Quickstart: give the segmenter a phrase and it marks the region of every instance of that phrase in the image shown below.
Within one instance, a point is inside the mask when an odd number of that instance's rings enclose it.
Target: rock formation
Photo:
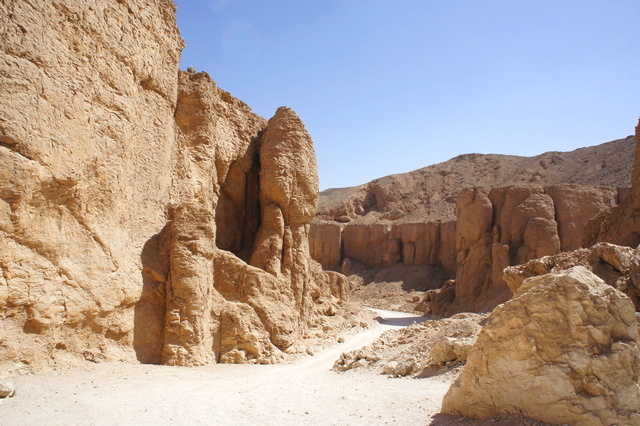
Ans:
[[[2,320],[0,359],[29,363],[38,358],[56,358],[56,352],[84,353],[87,359],[134,359],[131,348],[134,336],[134,310],[142,289],[141,254],[146,242],[165,227],[171,180],[171,159],[174,148],[178,61],[183,44],[176,27],[173,2],[154,0],[142,2],[97,1],[88,6],[85,2],[3,2],[0,12],[2,22],[0,128],[0,313]]]
[[[350,273],[349,265],[355,261],[369,268],[386,269],[395,265],[439,267],[447,278],[453,278],[461,262],[463,267],[459,277],[466,281],[458,290],[463,309],[477,309],[468,305],[482,287],[494,282],[500,285],[496,294],[485,293],[487,301],[477,304],[489,307],[508,297],[508,290],[502,281],[502,268],[539,256],[579,248],[582,242],[583,230],[588,220],[615,205],[627,196],[630,176],[635,138],[631,137],[566,153],[552,152],[529,158],[508,156],[469,154],[413,172],[385,177],[358,187],[326,190],[321,193],[319,211],[311,226],[310,245],[312,257],[326,269]],[[468,223],[462,234],[456,230],[457,211],[456,202],[462,189],[474,186],[483,187],[486,198],[493,193],[490,200],[496,215],[483,241],[470,241],[465,233],[476,225],[481,227],[487,225]],[[468,254],[469,247],[456,248],[456,241],[473,245],[478,251]],[[517,218],[507,224],[517,207]],[[467,212],[470,221],[476,220],[473,212]],[[494,220],[499,229],[494,230]]]
[[[640,420],[640,352],[635,311],[632,301],[580,265],[568,270],[527,279],[520,286],[512,299],[495,309],[480,333],[461,374],[444,397],[442,409],[444,413],[457,413],[476,418],[484,418],[503,413],[517,413],[550,423],[601,424],[638,424]]]
[[[386,331],[377,340],[361,349],[343,353],[335,363],[333,369],[337,371],[345,371],[357,368],[374,368],[385,374],[396,377],[402,376],[427,377],[446,372],[464,363],[488,314],[460,313],[446,319],[417,322],[405,328]]]
[[[457,266],[454,295],[451,305],[440,302],[439,298],[451,299],[449,288],[428,295],[431,306],[424,305],[431,313],[446,314],[458,311],[480,311],[489,310],[511,297],[511,293],[503,278],[502,270],[508,266],[521,264],[529,260],[579,248],[583,231],[590,219],[618,204],[618,190],[612,188],[565,185],[546,187],[527,185],[517,185],[501,188],[495,188],[488,192],[482,188],[471,188],[462,190],[458,198],[457,239]]]
[[[0,127],[0,319],[0,360],[18,365],[68,363],[79,357],[92,361],[113,360],[180,365],[197,365],[218,362],[275,362],[285,351],[292,352],[308,327],[323,313],[335,314],[339,300],[349,296],[344,278],[335,273],[324,273],[308,254],[308,231],[317,206],[317,172],[311,139],[293,111],[282,107],[269,122],[251,112],[249,107],[217,87],[206,73],[178,72],[178,62],[183,43],[175,23],[175,5],[167,0],[81,2],[68,0],[54,3],[9,1],[0,6],[2,21]]]
[[[512,293],[516,292],[525,279],[532,277],[568,269],[575,266],[582,266],[599,277],[605,282],[627,295],[635,305],[636,310],[640,311],[640,250],[628,247],[615,245],[608,243],[598,243],[591,247],[531,260],[521,265],[504,268],[503,278]]]
[[[418,223],[409,223],[394,225],[377,224],[371,225],[348,225],[329,223],[312,223],[310,235],[311,256],[322,264],[323,268],[331,270],[341,270],[342,263],[347,257],[373,268],[386,268],[400,263],[407,266],[422,265],[440,266],[449,273],[455,272],[455,222]]]
[[[640,245],[640,218],[637,213],[640,208],[640,145],[636,144],[635,149],[635,161],[631,178],[632,191],[630,196],[623,201],[617,208],[604,212],[594,219],[589,225],[585,234],[584,239],[583,246],[587,247],[592,245],[596,242],[601,241],[633,247]],[[640,141],[640,120],[635,130],[636,134],[636,140]]]

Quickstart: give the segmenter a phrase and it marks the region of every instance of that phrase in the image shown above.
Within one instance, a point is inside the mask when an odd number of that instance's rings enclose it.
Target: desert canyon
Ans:
[[[206,71],[178,69],[183,43],[171,0],[58,0],[50,2],[7,0],[0,3],[0,261],[0,424],[154,423],[281,424],[640,424],[640,218],[640,124],[633,136],[570,152],[547,152],[534,157],[468,154],[408,173],[384,177],[358,187],[320,190],[312,136],[292,108],[280,107],[269,120],[257,115],[245,103],[218,87]]]

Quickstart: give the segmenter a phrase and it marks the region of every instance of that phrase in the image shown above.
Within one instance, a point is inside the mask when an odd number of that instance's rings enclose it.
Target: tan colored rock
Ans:
[[[449,369],[440,364],[449,363],[449,367],[458,366],[466,361],[468,352],[475,340],[487,315],[465,313],[455,315],[450,318],[415,323],[405,328],[386,331],[374,342],[361,349],[343,353],[334,366],[334,370],[341,371],[364,367],[374,367],[384,374],[397,377],[409,375],[423,377],[444,373]]]
[[[632,300],[636,308],[640,310],[640,280],[635,272],[640,264],[640,250],[606,243],[598,243],[592,247],[580,249],[570,252],[565,252],[552,256],[546,256],[539,259],[534,259],[521,265],[506,267],[503,278],[512,292],[516,292],[525,279],[532,277],[560,271],[576,266],[582,266],[596,275],[605,282],[624,293]]]
[[[458,259],[457,264],[455,298],[461,304],[473,304],[480,294],[484,292],[491,283],[491,259],[493,208],[486,192],[478,188],[461,190],[458,201],[457,240]]]
[[[0,361],[53,362],[66,351],[78,354],[88,351],[100,352],[104,358],[133,361],[134,307],[140,299],[142,290],[141,257],[145,244],[165,226],[171,183],[171,159],[174,148],[178,61],[183,45],[176,26],[173,3],[165,0],[136,2],[94,1],[89,8],[84,1],[56,2],[5,1],[0,6],[1,33],[0,60],[0,222],[0,273],[4,295],[0,304],[0,339],[6,343],[0,347]]]
[[[325,270],[340,270],[342,263],[342,225],[328,223],[324,224],[312,223],[310,227],[309,239],[310,251],[312,258],[320,263]]]
[[[615,188],[560,185],[545,187],[545,192],[553,199],[555,218],[558,224],[558,234],[561,245],[560,250],[564,252],[575,250],[581,247],[584,230],[590,220],[602,212],[609,210],[618,204],[618,190]]]
[[[556,185],[603,186],[614,188],[629,188],[636,141],[632,135],[624,139],[586,148],[581,148],[571,152],[548,152],[532,157],[521,157],[501,155],[467,154],[410,172],[383,177],[363,185],[347,188],[331,188],[321,192],[317,221],[334,221],[345,217],[349,223],[364,225],[370,224],[432,223],[454,221],[456,215],[455,206],[459,190],[473,186],[484,187],[489,191],[494,188],[522,185],[552,186]]]
[[[314,222],[311,236],[312,256],[326,267],[338,270],[338,264],[349,258],[374,269],[389,268],[398,263],[409,265],[429,265],[441,267],[450,275],[456,274],[457,280],[455,305],[438,312],[430,307],[428,312],[446,315],[461,311],[482,311],[491,309],[511,296],[501,274],[504,268],[536,258],[578,248],[586,225],[591,218],[617,204],[619,190],[611,188],[570,185],[557,185],[549,187],[521,184],[481,190],[490,201],[491,216],[476,216],[476,206],[459,205],[457,215],[467,215],[469,223],[441,222],[411,223],[407,218],[424,208],[420,200],[425,197],[426,190],[412,195],[418,198],[415,205],[399,201],[387,193],[392,190],[402,194],[407,192],[402,186],[403,182],[412,187],[415,178],[394,176],[387,187],[380,181],[372,182],[367,188],[328,190],[327,198],[339,198],[341,193],[352,191],[349,199],[356,204],[345,203],[342,207],[360,205],[363,217],[350,216],[348,224],[327,221],[327,212],[321,212]],[[398,203],[402,206],[393,209],[396,213],[409,209],[398,218],[389,216],[377,217],[375,212],[384,211],[391,215],[387,208]],[[335,214],[351,214],[358,209],[339,210],[339,204],[332,204],[329,210],[336,208]],[[442,307],[447,305],[434,293],[429,296],[430,300]],[[486,234],[481,241],[475,233],[482,229]],[[546,167],[560,158],[552,157]],[[463,245],[456,248],[456,240]],[[375,223],[372,218],[378,218],[380,223]],[[460,197],[466,197],[462,189]]]
[[[7,398],[11,397],[15,395],[15,386],[12,382],[4,380],[3,380],[1,381],[0,382],[0,398]]]
[[[528,279],[520,287],[512,299],[495,309],[480,333],[461,374],[444,397],[442,408],[443,413],[457,413],[476,418],[484,418],[503,413],[518,413],[549,423],[604,424],[635,424],[640,422],[640,353],[636,317],[633,305],[628,298],[579,265],[566,271]]]
[[[560,233],[562,229],[565,247],[575,247],[589,216],[605,210],[616,201],[617,189],[563,185],[546,188],[533,185],[516,185],[502,188],[494,188],[488,194],[484,189],[474,188],[461,191],[458,204],[458,267],[456,272],[455,299],[450,307],[441,298],[450,299],[450,292],[441,296],[436,292],[429,295],[429,301],[423,301],[420,305],[432,313],[442,315],[463,311],[489,311],[512,296],[503,276],[503,270],[509,266],[522,264],[530,260],[559,253],[562,247]],[[471,194],[479,194],[481,202],[475,200]],[[554,199],[559,203],[557,208]]]
[[[640,120],[635,129],[636,140],[635,153],[635,158],[632,173],[631,182],[632,190],[630,196],[620,202],[620,205],[607,212],[604,212],[595,218],[588,224],[583,241],[583,246],[588,247],[600,241],[610,242],[615,244],[636,247],[640,244],[640,217],[635,213],[640,207],[640,134]]]
[[[451,274],[455,269],[455,222],[437,223],[407,223],[396,225],[343,225],[327,222],[315,222],[311,225],[310,242],[312,257],[319,262],[327,269],[337,270],[347,257],[373,268],[387,268],[399,263],[409,266],[418,265],[440,266]]]
[[[297,351],[308,327],[321,326],[323,314],[335,316],[348,296],[346,279],[337,273],[325,273],[309,256],[308,231],[317,206],[317,171],[311,138],[293,111],[282,107],[268,123],[243,103],[217,87],[206,73],[178,72],[178,61],[183,45],[175,23],[175,4],[166,0],[131,2],[100,0],[87,5],[77,0],[66,0],[52,4],[9,1],[0,6],[2,21],[0,127],[0,320],[0,359],[3,369],[59,365],[85,359],[96,362],[114,360],[175,365],[200,365],[218,362],[276,362],[287,352]]]

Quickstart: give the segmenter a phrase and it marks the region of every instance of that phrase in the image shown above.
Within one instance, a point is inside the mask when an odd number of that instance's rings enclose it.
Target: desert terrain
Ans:
[[[53,425],[74,424],[220,424],[224,425],[293,424],[389,424],[418,425],[428,423],[436,425],[465,424],[484,424],[457,416],[438,415],[442,398],[452,383],[455,372],[417,379],[381,374],[380,368],[361,368],[341,373],[331,370],[342,353],[359,349],[372,343],[383,333],[419,323],[427,319],[400,312],[374,310],[379,318],[365,331],[345,336],[344,341],[292,363],[268,366],[220,364],[206,367],[173,367],[119,363],[88,363],[70,370],[23,376],[14,379],[16,397],[0,400],[0,424],[27,425],[44,423]],[[544,424],[518,416],[499,416],[486,421],[486,424],[510,424],[515,421],[533,426]]]
[[[179,68],[183,45],[172,0],[115,0],[38,2],[10,0],[0,3],[0,303],[0,424],[545,424],[640,424],[640,335],[640,123],[632,136],[566,153],[549,152],[533,157],[469,154],[405,174],[384,177],[358,187],[320,191],[314,139],[294,109],[279,106],[268,120],[218,86],[207,72]]]

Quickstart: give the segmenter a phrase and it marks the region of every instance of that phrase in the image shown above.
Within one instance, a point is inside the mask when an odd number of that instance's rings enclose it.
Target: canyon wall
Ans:
[[[408,173],[387,176],[357,187],[328,189],[320,193],[318,213],[311,226],[310,245],[312,256],[327,269],[363,275],[359,263],[375,270],[388,269],[395,265],[419,266],[428,265],[441,269],[443,276],[455,277],[458,266],[462,264],[461,278],[469,283],[460,285],[463,300],[474,298],[473,293],[492,281],[501,282],[501,268],[542,253],[554,253],[579,248],[584,233],[590,234],[591,225],[584,231],[586,220],[606,210],[628,196],[636,138],[630,137],[569,152],[547,152],[534,157],[522,157],[499,155],[467,154]],[[497,191],[485,216],[475,217],[473,211],[461,214],[467,215],[465,229],[457,230],[456,225],[459,215],[457,201],[462,190],[474,186],[485,188],[486,198],[493,189],[515,187]],[[528,186],[544,188],[519,208],[522,217],[508,229],[502,229],[499,222],[507,221],[509,213],[532,194],[521,194],[524,198],[516,202],[518,189]],[[390,273],[384,278],[399,283],[404,279],[401,275]],[[447,298],[453,298],[453,287],[449,284]],[[439,285],[425,275],[424,282]],[[461,245],[460,263],[456,239]],[[472,246],[478,248],[466,259]],[[505,213],[495,212],[499,217],[494,218],[494,207]],[[613,203],[608,194],[616,192]],[[474,235],[478,229],[484,229],[479,235]],[[550,240],[544,240],[550,234],[555,236]],[[527,244],[523,247],[526,232]],[[494,225],[500,225],[494,233]]]
[[[588,226],[584,237],[583,246],[587,247],[599,242],[609,242],[636,248],[640,243],[640,215],[637,213],[640,209],[640,145],[636,143],[635,148],[635,161],[631,177],[631,182],[632,188],[631,195],[620,204],[617,208],[604,212],[593,220]],[[640,141],[640,121],[635,129],[636,140]]]
[[[618,205],[619,191],[613,188],[564,185],[545,187],[526,185],[516,185],[487,191],[481,188],[471,188],[461,191],[458,201],[457,247],[458,251],[454,304],[458,309],[475,311],[490,309],[512,296],[503,278],[502,271],[508,266],[521,264],[534,259],[580,248],[583,230],[591,218]]]
[[[142,288],[141,255],[146,242],[165,227],[172,177],[170,172],[175,140],[174,112],[177,104],[178,63],[183,44],[176,25],[173,2],[160,0],[137,2],[95,1],[36,2],[6,1],[0,7],[0,18],[3,22],[0,70],[0,239],[0,315],[2,319],[0,358],[29,363],[38,358],[62,358],[69,352],[83,354],[87,359],[108,358],[133,360],[134,310]]]
[[[343,261],[349,258],[376,269],[386,268],[399,263],[406,265],[429,265],[442,267],[447,273],[456,276],[456,303],[467,309],[478,309],[482,306],[506,300],[510,294],[502,278],[502,270],[507,266],[520,264],[545,255],[574,250],[580,247],[584,229],[590,219],[618,204],[620,190],[614,188],[567,185],[557,185],[546,187],[531,185],[515,185],[488,190],[476,188],[461,189],[457,201],[457,221],[425,223],[369,224],[327,222],[316,220],[311,226],[310,239],[311,255],[326,269],[339,270]]]
[[[399,263],[409,266],[418,265],[442,266],[448,273],[454,273],[456,256],[455,239],[456,231],[455,222],[418,223],[407,223],[395,225],[376,224],[370,225],[323,223],[315,222],[311,224],[310,240],[311,256],[322,264],[323,268],[330,270],[339,270],[345,258],[350,258],[370,267],[379,269],[389,267]]]
[[[166,0],[85,2],[71,0],[52,2],[7,1],[0,6],[3,44],[0,48],[0,260],[0,361],[9,368],[28,365],[61,366],[83,359],[190,365],[220,362],[274,362],[293,350],[307,329],[348,294],[340,275],[324,272],[309,256],[308,231],[317,206],[318,177],[312,141],[299,118],[289,108],[280,108],[269,122],[251,112],[249,107],[217,87],[206,73],[178,72],[178,62],[183,45],[175,21],[175,4]]]

